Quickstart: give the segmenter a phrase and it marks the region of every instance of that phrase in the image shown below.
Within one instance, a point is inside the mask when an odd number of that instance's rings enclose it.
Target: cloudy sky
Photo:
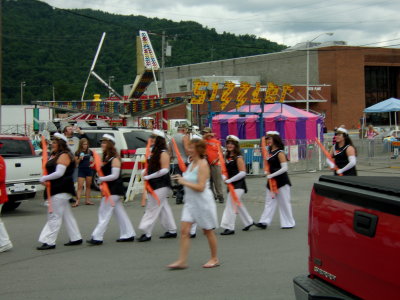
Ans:
[[[199,1],[189,0],[177,0],[173,1],[159,0],[136,1],[124,0],[43,0],[51,5],[60,8],[89,8],[124,15],[143,15],[147,17],[154,17],[170,19],[175,21],[190,20],[195,21],[221,32],[225,31],[237,34],[251,34],[290,46],[313,39],[321,34],[315,41],[323,42],[332,40],[345,41],[350,45],[362,46],[400,47],[400,20],[399,16],[400,6],[400,0],[383,1],[377,0],[340,0],[326,1],[304,0],[284,0],[280,1],[264,0],[221,0],[217,1],[203,0]],[[333,32],[333,36],[323,35],[327,32]]]

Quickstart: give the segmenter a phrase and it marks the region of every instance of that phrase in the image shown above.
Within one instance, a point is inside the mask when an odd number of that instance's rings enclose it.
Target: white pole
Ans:
[[[88,84],[88,82],[97,61],[98,56],[100,52],[102,45],[106,34],[107,33],[103,32],[96,54],[88,75],[86,82],[84,86],[83,92],[82,94],[81,101],[83,101],[85,92]]]
[[[321,149],[320,147],[316,147],[318,148],[318,164],[319,170],[322,170],[322,156]],[[318,127],[318,131],[317,133],[319,142],[320,140],[321,142],[321,124],[318,124],[317,129]]]
[[[399,129],[398,128],[397,123],[397,113],[395,110],[394,114],[395,112],[394,117],[395,115],[395,130]]]

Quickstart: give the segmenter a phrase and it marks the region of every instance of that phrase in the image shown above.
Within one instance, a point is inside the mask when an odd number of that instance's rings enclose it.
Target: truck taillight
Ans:
[[[121,158],[130,158],[134,157],[134,156],[136,152],[136,150],[129,150],[123,149],[125,150],[121,150],[120,153]]]

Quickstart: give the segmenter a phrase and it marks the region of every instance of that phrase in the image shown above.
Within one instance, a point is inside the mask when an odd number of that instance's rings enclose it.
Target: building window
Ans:
[[[179,91],[182,92],[186,92],[187,90],[187,85],[180,85],[179,87]]]
[[[393,97],[397,98],[400,94],[400,67],[376,66],[365,66],[365,108],[387,99]],[[389,117],[387,113],[383,114],[367,114],[367,122],[377,125],[389,125]]]

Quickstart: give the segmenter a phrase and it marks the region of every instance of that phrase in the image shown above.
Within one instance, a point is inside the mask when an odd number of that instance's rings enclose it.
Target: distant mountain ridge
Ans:
[[[166,67],[171,66],[275,52],[283,50],[285,46],[251,35],[237,35],[226,33],[218,34],[215,29],[205,27],[198,23],[190,21],[174,22],[170,20],[140,16],[125,16],[87,9],[66,10],[54,8],[46,3],[35,0],[1,0],[3,9],[2,46],[3,62],[2,88],[3,104],[19,104],[21,100],[21,83],[25,82],[23,89],[24,104],[34,100],[48,100],[53,98],[53,86],[56,100],[79,100],[102,33],[107,33],[95,70],[105,81],[114,78],[111,84],[118,92],[122,93],[122,85],[133,82],[136,72],[136,52],[135,37],[140,29],[157,34],[150,36],[157,57],[161,62],[161,32],[165,30],[168,42],[172,47],[172,56],[167,58]],[[94,93],[100,93],[104,98],[107,94],[106,89],[94,79],[90,79],[85,99],[90,99]]]

